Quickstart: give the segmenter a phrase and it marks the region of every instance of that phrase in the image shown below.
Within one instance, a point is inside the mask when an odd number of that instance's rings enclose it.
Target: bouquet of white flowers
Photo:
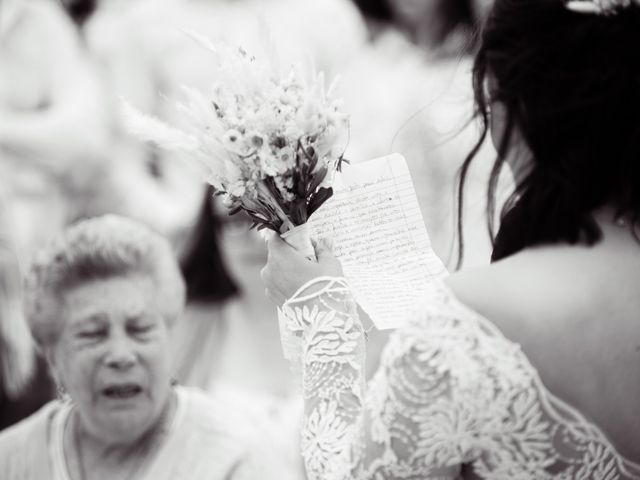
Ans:
[[[187,159],[198,167],[206,181],[212,185],[232,214],[245,210],[258,229],[267,228],[279,233],[291,244],[309,256],[314,255],[305,223],[308,219],[332,194],[331,184],[335,171],[340,169],[348,132],[348,116],[343,112],[342,102],[332,97],[336,81],[326,90],[323,75],[296,65],[284,72],[280,71],[275,49],[267,47],[263,58],[254,57],[241,48],[213,45],[206,39],[194,33],[189,34],[212,54],[217,64],[217,77],[207,94],[185,86],[187,101],[177,105],[178,118],[175,126],[170,126],[157,119],[139,113],[125,103],[126,122],[130,131],[141,139],[154,142],[161,147],[184,152]]]

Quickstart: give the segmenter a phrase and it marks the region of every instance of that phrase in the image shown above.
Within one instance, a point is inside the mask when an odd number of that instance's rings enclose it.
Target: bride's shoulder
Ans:
[[[568,377],[594,378],[592,366],[597,363],[604,372],[615,368],[619,374],[629,369],[629,375],[639,381],[636,365],[640,346],[640,331],[637,327],[637,313],[640,309],[640,301],[632,285],[637,285],[640,275],[632,273],[633,268],[626,268],[621,262],[625,259],[615,259],[590,247],[555,246],[529,249],[485,267],[454,273],[445,282],[455,298],[492,323],[510,340],[521,345],[524,351],[545,380],[552,384],[564,384]]]
[[[575,339],[570,333],[577,325],[566,322],[566,318],[581,319],[592,305],[585,301],[584,294],[589,287],[579,274],[567,265],[561,254],[552,250],[540,249],[520,253],[490,265],[458,271],[444,279],[444,291],[453,299],[452,304],[462,306],[461,312],[472,312],[494,325],[509,341],[519,344],[535,363],[537,357],[546,358],[546,351],[570,350]]]
[[[596,272],[588,272],[596,268],[589,256],[589,248],[563,247],[552,247],[532,248],[486,266],[459,271],[448,277],[445,282],[459,300],[480,314],[496,323],[502,324],[505,318],[512,322],[533,322],[537,328],[542,322],[551,323],[568,316],[578,317],[591,312],[600,299],[599,290],[606,291],[601,286]]]
[[[607,245],[585,246],[556,245],[530,248],[487,266],[459,271],[448,277],[445,282],[455,297],[483,316],[507,330],[511,329],[510,324],[516,322],[518,331],[546,329],[550,334],[559,333],[557,329],[572,330],[599,323],[603,317],[614,313],[618,321],[612,328],[636,330],[635,314],[640,308],[640,299],[634,289],[626,285],[637,285],[640,280],[640,257],[635,246],[627,251]]]
[[[634,341],[640,344],[640,333],[635,324],[636,313],[640,306],[640,300],[634,292],[625,292],[620,284],[631,283],[634,275],[614,266],[610,260],[592,247],[554,246],[528,249],[487,266],[454,273],[444,281],[456,299],[497,326],[507,338],[526,347],[534,358],[539,354],[548,359],[547,351],[578,350],[586,355],[600,356],[606,348],[619,347],[621,339],[635,336]],[[606,331],[601,336],[585,338],[584,332],[601,330],[606,322]]]
[[[444,281],[448,289],[457,300],[496,326],[508,340],[518,344],[548,389],[569,404],[581,409],[583,413],[606,431],[620,451],[632,458],[640,458],[640,450],[634,446],[633,437],[640,427],[636,409],[628,399],[640,397],[640,376],[637,366],[640,350],[640,331],[637,327],[637,312],[640,308],[640,301],[634,291],[633,273],[622,264],[613,264],[615,256],[609,257],[587,247],[548,247],[528,250],[486,267],[453,274]]]

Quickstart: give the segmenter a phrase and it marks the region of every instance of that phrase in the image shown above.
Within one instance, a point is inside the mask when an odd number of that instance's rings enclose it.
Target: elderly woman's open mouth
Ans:
[[[142,393],[143,389],[140,385],[133,383],[125,383],[121,384],[113,384],[108,386],[102,390],[102,394],[110,399],[118,400],[125,399],[130,399],[135,397]]]

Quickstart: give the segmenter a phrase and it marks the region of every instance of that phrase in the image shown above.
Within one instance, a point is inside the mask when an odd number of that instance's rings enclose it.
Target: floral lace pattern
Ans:
[[[436,282],[425,292],[425,300],[405,327],[394,332],[382,355],[380,369],[365,387],[364,372],[365,339],[354,301],[345,279],[324,277],[310,282],[287,301],[280,312],[281,331],[286,357],[300,368],[305,409],[302,431],[302,449],[309,479],[459,479],[464,464],[481,478],[501,480],[615,480],[640,479],[640,466],[621,457],[598,428],[586,421],[579,413],[545,390],[536,371],[516,344],[508,340],[488,321],[457,302],[444,284]]]

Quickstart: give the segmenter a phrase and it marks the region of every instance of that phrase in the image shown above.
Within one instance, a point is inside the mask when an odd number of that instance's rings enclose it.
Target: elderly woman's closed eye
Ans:
[[[25,308],[32,334],[45,356],[63,399],[54,401],[27,419],[0,435],[0,478],[85,480],[91,478],[143,479],[230,478],[253,471],[269,472],[272,468],[256,460],[257,444],[251,438],[250,428],[230,411],[198,391],[172,385],[171,330],[185,305],[185,286],[170,246],[164,238],[134,222],[113,215],[85,221],[73,226],[37,256],[25,283]]]

